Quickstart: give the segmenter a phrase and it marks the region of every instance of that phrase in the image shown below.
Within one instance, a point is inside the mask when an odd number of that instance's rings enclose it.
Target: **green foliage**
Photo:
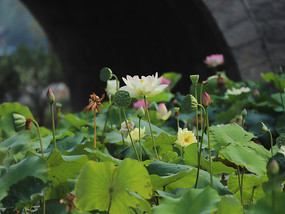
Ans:
[[[251,133],[246,131],[237,124],[231,124],[229,125],[212,126],[210,129],[211,135],[210,133],[211,141],[215,149],[219,154],[223,158],[228,160],[238,165],[245,167],[250,171],[257,174],[261,176],[266,173],[266,165],[270,157],[270,152],[263,147],[254,143],[255,142],[249,141],[255,136]]]
[[[209,187],[208,187],[204,189],[191,189],[188,191],[180,198],[174,199],[176,198],[165,198],[163,202],[158,206],[154,208],[153,209],[153,214],[157,214],[162,213],[166,214],[179,213],[183,214],[185,213],[202,214],[211,213],[217,210],[220,199],[216,191],[215,191]],[[210,202],[209,198],[211,198]]]
[[[148,174],[146,170],[138,161],[129,159],[124,159],[117,168],[110,162],[95,162],[91,161],[86,164],[79,175],[75,188],[76,196],[77,198],[76,203],[77,207],[85,211],[89,211],[97,209],[103,211],[109,211],[109,213],[132,213],[129,207],[135,208],[143,198],[151,199],[152,193],[152,188]]]

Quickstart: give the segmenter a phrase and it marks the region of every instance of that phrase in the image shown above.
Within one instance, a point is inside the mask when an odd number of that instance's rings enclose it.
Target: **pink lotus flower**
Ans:
[[[207,66],[208,67],[212,68],[224,64],[224,56],[221,54],[212,54],[214,55],[207,56],[205,60],[204,61],[204,62]]]
[[[145,102],[143,98],[142,100],[140,100],[136,101],[133,105],[134,108],[139,109],[141,107],[143,107],[145,110]],[[147,106],[149,106],[148,100],[147,102],[146,100]]]
[[[170,86],[171,80],[168,79],[164,77],[162,77],[162,80],[160,84],[165,84],[169,86],[167,88],[170,89],[170,88],[169,84]]]

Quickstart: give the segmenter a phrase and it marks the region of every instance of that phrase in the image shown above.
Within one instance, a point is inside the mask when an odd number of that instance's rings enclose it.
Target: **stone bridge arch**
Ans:
[[[183,73],[184,77],[176,89],[186,94],[189,89],[189,80],[188,75],[199,72],[201,79],[205,79],[210,74],[203,62],[204,58],[208,55],[216,53],[224,53],[226,62],[223,68],[227,71],[228,76],[234,80],[245,79],[258,79],[260,72],[272,71],[284,58],[284,48],[280,51],[285,37],[279,36],[277,42],[273,39],[272,34],[268,34],[268,24],[262,18],[263,10],[267,11],[269,4],[270,8],[267,16],[278,13],[279,23],[284,36],[284,23],[280,22],[281,17],[284,18],[284,2],[276,0],[251,0],[250,6],[246,0],[128,0],[84,1],[69,0],[55,1],[21,0],[41,24],[61,62],[71,93],[71,102],[74,110],[81,110],[86,103],[90,92],[94,91],[99,94],[103,93],[105,83],[100,82],[98,75],[99,70],[105,66],[112,68],[119,77],[128,74],[151,74],[157,71],[161,73],[172,71]],[[279,33],[280,29],[273,28]],[[272,30],[274,25],[270,25]]]

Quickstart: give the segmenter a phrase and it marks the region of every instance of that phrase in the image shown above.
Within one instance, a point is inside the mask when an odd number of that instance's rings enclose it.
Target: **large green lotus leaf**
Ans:
[[[174,146],[176,139],[177,141],[177,136],[171,136],[164,132],[163,132],[158,135],[159,136],[154,137],[155,143],[156,144],[159,156],[161,156],[163,161],[167,162],[176,157],[178,153],[174,152],[173,151],[173,144]],[[143,143],[144,147],[149,151],[153,153],[154,152],[153,147],[152,137],[148,137]],[[169,157],[171,156],[172,158]]]
[[[193,167],[185,165],[166,163],[155,159],[155,160],[150,163],[147,168],[151,176],[154,174],[161,177],[153,176],[152,180],[158,189],[164,188],[166,191],[172,192],[178,188],[187,188],[191,187],[195,184],[197,173],[197,169]],[[204,188],[210,185],[210,174],[204,170],[200,170],[198,188]],[[221,182],[215,177],[213,177],[213,186],[215,190],[217,190],[220,195],[233,194],[227,190]],[[180,172],[185,172],[187,173],[182,173],[178,175],[174,175]],[[166,187],[162,185],[168,184]]]
[[[84,167],[79,175],[75,188],[76,196],[76,204],[79,209],[86,211],[96,210],[105,211],[109,209],[110,213],[120,214],[123,213],[133,213],[129,207],[136,208],[138,203],[140,203],[136,197],[130,194],[130,192],[135,193],[139,196],[148,199],[152,197],[152,188],[150,179],[147,171],[142,164],[135,160],[129,159],[124,159],[117,168],[110,162],[97,162],[89,161]]]
[[[68,179],[72,179],[76,177],[84,165],[88,160],[87,156],[83,155],[73,156],[62,156],[60,152],[59,151],[55,149],[52,153],[48,158],[49,170],[49,174],[48,178],[54,183],[52,185],[49,189],[46,196],[46,199],[63,198],[64,198],[66,194],[68,191]]]
[[[81,119],[75,115],[73,114],[68,114],[64,116],[64,120],[68,121],[71,125],[77,128],[81,128],[81,126],[83,126],[87,124],[86,120],[82,119]]]
[[[194,167],[198,167],[198,159],[197,144],[191,144],[185,148],[185,160],[186,164],[187,164]],[[231,174],[234,170],[233,168],[227,166],[220,162],[212,162],[212,173],[215,175],[223,173]],[[207,171],[209,171],[209,161],[207,161],[202,155],[200,160],[201,166],[201,168]]]
[[[229,144],[232,143],[236,143],[240,144],[241,143],[250,141],[253,137],[256,137],[251,133],[246,131],[236,123],[232,123],[232,124],[223,125],[211,126],[210,129],[210,138],[215,150],[219,152],[221,148],[225,147]]]
[[[216,211],[218,207],[220,199],[219,195],[216,191],[209,187],[208,187],[204,189],[191,189],[188,191],[180,198],[174,199],[176,198],[165,198],[159,206],[153,208],[153,214],[174,214],[172,213],[187,214],[189,213],[194,214],[209,214]]]
[[[245,205],[249,205],[252,203],[254,203],[265,195],[262,188],[262,184],[268,180],[267,176],[265,175],[261,177],[256,177],[258,176],[252,175],[244,174],[243,179],[243,193],[244,203]],[[240,192],[238,180],[238,176],[233,173],[232,173],[229,178],[227,183],[228,187],[229,190],[234,193],[234,194],[240,201]]]
[[[217,126],[211,126],[210,131],[210,135],[211,141],[216,151],[219,153],[220,157],[224,158],[238,165],[246,167],[248,170],[261,176],[266,173],[266,165],[270,157],[270,152],[260,145],[255,144],[255,143],[250,141],[254,136],[251,132],[246,132],[243,128],[238,125],[234,123],[234,124],[223,125]]]
[[[7,153],[10,156],[17,162],[18,162],[25,158],[26,155],[28,151],[33,151],[32,147],[31,149],[31,144],[32,144],[28,136],[23,134],[16,134],[11,137],[5,140],[0,143],[0,150]]]
[[[221,200],[219,204],[218,211],[217,209],[216,214],[241,214],[243,213],[243,209],[241,204],[234,196],[230,195],[224,195],[226,196],[221,196]]]
[[[82,142],[83,138],[80,134],[76,134],[72,136],[68,136],[62,139],[57,140],[56,142],[58,151],[62,152],[66,152],[70,151],[76,147],[76,146]]]
[[[8,115],[1,116],[0,119],[0,137],[4,139],[6,139],[14,135],[15,134],[16,134],[12,117],[12,114],[8,114]]]
[[[168,102],[172,99],[170,98],[173,98],[173,94],[169,93],[171,92],[164,91],[158,94],[153,97],[148,97],[147,100],[149,103],[156,102],[158,103],[163,102]]]
[[[1,174],[0,181],[0,202],[7,194],[7,192],[12,185],[29,176],[33,176],[42,180],[44,183],[47,182],[48,176],[47,171],[48,171],[47,167],[47,163],[44,159],[34,156],[29,156],[20,162],[12,166],[7,169],[6,173]]]
[[[255,204],[247,211],[247,214],[279,214],[284,213],[285,207],[285,202],[284,204],[285,199],[285,195],[284,193],[279,191],[274,191],[276,192],[271,192],[267,194],[266,195],[266,196],[261,199]]]
[[[34,119],[34,118],[28,107],[24,106],[17,102],[11,103],[6,102],[0,105],[0,117],[1,117],[8,114],[13,113],[18,113],[22,115],[27,118],[31,118]]]
[[[115,158],[109,154],[101,152],[100,150],[92,148],[85,148],[85,150],[89,153],[95,154],[97,158],[98,158],[103,162],[108,162],[106,161],[113,162],[114,164],[118,164],[122,161],[120,160],[116,158]]]

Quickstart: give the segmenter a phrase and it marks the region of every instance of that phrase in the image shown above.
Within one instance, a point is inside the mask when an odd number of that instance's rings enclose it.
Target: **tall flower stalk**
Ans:
[[[141,121],[142,117],[146,116],[145,115],[145,112],[143,108],[144,107],[140,107],[137,112],[137,115],[139,119],[139,137],[140,151],[139,149],[140,156],[141,162],[142,160],[142,150],[141,135]]]
[[[149,110],[147,106],[146,97],[147,96],[144,96],[144,100],[146,108],[147,116],[150,130],[152,139],[153,147],[155,154],[156,158],[159,160],[158,152],[157,151],[155,142],[152,128],[151,123],[149,112]]]
[[[55,97],[51,89],[48,88],[48,90],[46,94],[47,100],[50,105],[51,115],[52,123],[53,133],[53,137],[54,147],[56,150],[56,146],[55,131],[55,124],[54,115],[53,104],[55,101]]]

